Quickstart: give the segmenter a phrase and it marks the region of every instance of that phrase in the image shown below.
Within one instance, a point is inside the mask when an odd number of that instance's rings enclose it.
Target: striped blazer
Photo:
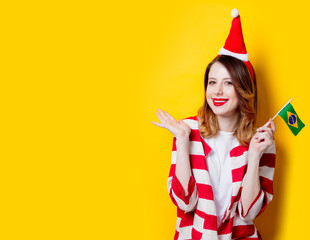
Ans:
[[[243,184],[243,180],[246,173],[247,165],[247,155],[248,147],[242,146],[238,146],[230,150],[232,178],[232,194],[230,204],[228,205],[224,216],[219,227],[217,227],[217,219],[213,193],[207,166],[206,158],[212,149],[207,144],[200,135],[198,128],[198,119],[196,115],[183,120],[191,129],[190,140],[190,158],[192,173],[188,185],[188,193],[185,197],[183,186],[175,175],[176,157],[177,150],[174,137],[173,144],[171,166],[168,181],[168,192],[173,202],[177,207],[177,222],[174,240],[206,240],[255,239],[262,239],[253,223],[254,218],[264,211],[268,203],[272,200],[273,194],[273,180],[275,165],[275,145],[270,146],[262,156],[259,167],[261,190],[251,205],[247,213],[243,212],[242,205],[240,199]]]

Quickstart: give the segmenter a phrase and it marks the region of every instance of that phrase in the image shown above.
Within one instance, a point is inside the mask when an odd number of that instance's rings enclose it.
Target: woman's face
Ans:
[[[208,104],[214,113],[214,114],[218,116],[229,117],[235,116],[235,114],[239,114],[237,108],[238,110],[238,97],[234,87],[232,83],[232,80],[229,73],[225,67],[220,62],[215,62],[211,67],[209,72],[208,79],[208,83],[206,91],[206,99]]]

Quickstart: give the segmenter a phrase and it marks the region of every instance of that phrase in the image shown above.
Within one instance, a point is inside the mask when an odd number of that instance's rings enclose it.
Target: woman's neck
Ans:
[[[231,132],[235,131],[237,129],[238,125],[239,118],[239,114],[235,114],[235,115],[227,117],[221,116],[217,116],[218,123],[219,129],[220,131]]]

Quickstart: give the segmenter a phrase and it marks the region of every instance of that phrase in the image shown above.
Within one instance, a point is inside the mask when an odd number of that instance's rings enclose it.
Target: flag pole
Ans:
[[[292,99],[292,97],[278,112],[272,119],[273,121],[275,117],[288,105]]]
[[[292,98],[282,107],[272,119],[273,121],[275,117],[289,104],[292,99]],[[267,126],[268,128],[269,122],[269,121],[263,126]]]

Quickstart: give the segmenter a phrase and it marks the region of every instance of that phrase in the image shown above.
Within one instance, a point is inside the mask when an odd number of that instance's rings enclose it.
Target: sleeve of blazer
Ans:
[[[241,200],[239,201],[238,206],[238,213],[243,220],[252,220],[263,212],[273,197],[273,180],[275,168],[275,143],[269,147],[265,153],[262,156],[260,161],[259,170],[261,189],[259,193],[252,203],[248,211],[249,212],[244,213]]]
[[[176,176],[175,174],[176,162],[177,151],[176,144],[176,138],[173,139],[173,144],[171,162],[171,166],[168,179],[167,185],[169,194],[173,202],[177,207],[186,212],[189,212],[194,210],[198,199],[197,188],[195,180],[193,176],[190,177],[187,189],[188,190],[188,194],[186,196],[182,185],[179,180]]]

